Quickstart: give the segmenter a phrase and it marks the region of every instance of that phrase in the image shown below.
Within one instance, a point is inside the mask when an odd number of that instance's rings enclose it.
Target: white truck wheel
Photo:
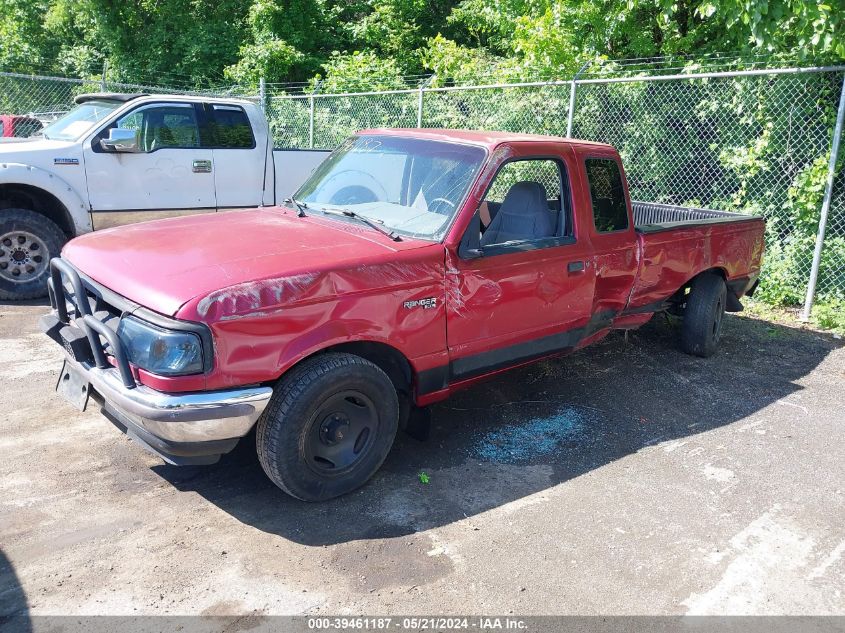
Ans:
[[[61,249],[67,238],[58,226],[48,218],[31,210],[16,208],[0,209],[0,300],[20,300],[40,298],[46,296],[50,259],[59,255]]]

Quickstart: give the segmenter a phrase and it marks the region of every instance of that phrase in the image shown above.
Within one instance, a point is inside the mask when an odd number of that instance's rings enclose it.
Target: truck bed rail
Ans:
[[[685,225],[694,225],[762,219],[758,216],[700,208],[688,207],[650,202],[632,201],[632,206],[635,228],[642,232],[651,232],[679,227]]]

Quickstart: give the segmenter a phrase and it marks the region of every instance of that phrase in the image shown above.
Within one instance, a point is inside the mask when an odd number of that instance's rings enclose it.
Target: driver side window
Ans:
[[[149,152],[164,148],[194,148],[199,147],[199,131],[195,109],[191,104],[163,104],[142,107],[129,113],[117,121],[116,126],[125,129],[135,130],[138,138],[138,147],[143,152]]]
[[[568,195],[564,189],[564,177],[561,163],[552,159],[527,159],[508,162],[499,170],[479,207],[478,212],[481,234],[480,247],[500,246],[511,243],[528,243],[572,235],[569,217]]]

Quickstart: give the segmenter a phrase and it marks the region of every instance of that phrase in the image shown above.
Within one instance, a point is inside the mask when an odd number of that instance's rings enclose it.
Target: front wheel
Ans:
[[[387,375],[376,365],[358,356],[342,353],[326,353],[304,361],[281,379],[275,388],[270,404],[258,422],[256,440],[259,460],[265,472],[278,487],[292,496],[305,501],[322,501],[348,493],[366,483],[382,464],[391,448],[398,428],[399,406],[396,390]]]
[[[726,285],[722,277],[714,273],[704,273],[693,280],[686,303],[683,319],[681,337],[681,347],[686,353],[702,357],[708,357],[715,353],[719,343],[726,304],[727,292]]]
[[[28,209],[11,208],[0,210],[0,300],[20,300],[40,298],[47,295],[47,281],[49,274],[49,262],[52,257],[58,256],[66,238],[60,228],[48,218]]]

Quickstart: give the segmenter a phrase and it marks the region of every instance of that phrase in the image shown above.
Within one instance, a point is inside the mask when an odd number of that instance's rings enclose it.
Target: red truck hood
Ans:
[[[286,303],[319,293],[315,282],[328,271],[365,269],[367,265],[392,266],[403,259],[402,252],[435,245],[426,241],[406,239],[396,243],[366,227],[318,217],[300,218],[290,211],[275,208],[224,212],[153,221],[87,234],[68,242],[62,255],[80,271],[102,285],[137,303],[162,314],[207,320],[215,320]],[[429,277],[436,270],[430,270],[418,277]]]

